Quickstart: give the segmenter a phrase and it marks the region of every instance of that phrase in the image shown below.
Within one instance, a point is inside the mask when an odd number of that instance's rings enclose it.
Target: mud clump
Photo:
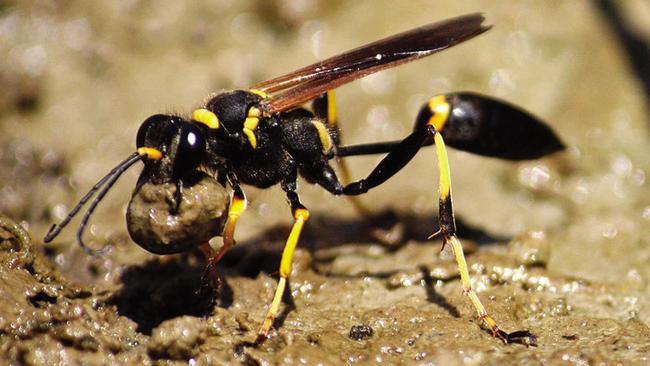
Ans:
[[[226,188],[209,175],[202,173],[198,173],[182,181],[183,187],[180,197],[180,202],[177,206],[177,187],[174,183],[155,184],[147,182],[140,184],[133,193],[127,212],[127,227],[131,238],[143,248],[153,253],[160,254],[170,254],[184,252],[200,244],[206,243],[212,238],[221,234],[226,221],[229,202],[229,196]]]
[[[149,354],[155,359],[166,358],[176,360],[187,360],[197,355],[200,343],[202,344],[207,335],[207,323],[202,319],[188,316],[184,316],[166,321],[160,324],[152,334],[148,347]]]

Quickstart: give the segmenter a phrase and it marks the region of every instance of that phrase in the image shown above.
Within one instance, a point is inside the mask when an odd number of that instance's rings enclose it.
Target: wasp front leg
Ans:
[[[236,176],[232,173],[228,173],[228,179],[233,191],[231,202],[228,211],[228,219],[223,232],[223,245],[217,252],[207,243],[203,244],[200,248],[205,256],[207,264],[202,277],[202,291],[210,287],[210,283],[217,284],[218,275],[216,267],[221,258],[235,245],[234,235],[237,222],[239,218],[247,208],[247,200],[245,195]]]

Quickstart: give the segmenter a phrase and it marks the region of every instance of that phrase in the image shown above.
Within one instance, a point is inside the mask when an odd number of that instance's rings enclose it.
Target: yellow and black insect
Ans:
[[[286,194],[295,221],[282,255],[276,292],[259,332],[257,343],[266,339],[278,312],[291,270],[294,251],[309,213],[296,192],[298,175],[336,195],[356,196],[382,184],[403,168],[423,146],[435,144],[439,165],[439,232],[443,245],[451,245],[458,264],[464,293],[468,296],[484,326],[505,343],[535,344],[535,337],[528,331],[504,332],[488,314],[471,286],[463,251],[457,236],[451,196],[450,173],[445,145],[481,155],[511,160],[534,159],[563,149],[563,144],[546,125],[525,111],[499,100],[469,92],[452,93],[433,97],[421,108],[412,132],[401,141],[385,142],[340,147],[333,89],[370,74],[433,54],[474,37],[488,30],[481,14],[470,14],[421,27],[377,41],[279,77],[258,84],[249,89],[225,92],[211,98],[203,108],[195,110],[189,118],[173,115],[154,114],[143,122],[137,134],[137,150],[96,184],[60,224],[52,227],[44,241],[51,241],[93,195],[99,192],[83,218],[78,231],[78,241],[86,251],[95,252],[84,245],[82,235],[90,215],[106,193],[123,172],[138,161],[145,163],[138,184],[174,184],[176,210],[182,198],[184,186],[200,171],[210,171],[222,183],[232,187],[232,195],[223,232],[223,245],[218,252],[211,250],[204,240],[181,240],[171,243],[149,242],[146,237],[131,237],[147,250],[159,254],[177,253],[200,246],[208,255],[208,268],[212,268],[233,245],[236,221],[248,206],[241,184],[265,188],[279,183]],[[387,154],[366,178],[350,183],[341,182],[330,164],[331,159],[367,154]],[[312,100],[311,110],[301,107]],[[342,173],[347,181],[347,169],[342,165]]]

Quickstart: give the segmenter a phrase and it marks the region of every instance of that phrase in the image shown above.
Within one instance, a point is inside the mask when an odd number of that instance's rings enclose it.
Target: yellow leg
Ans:
[[[256,343],[259,344],[267,338],[270,330],[278,314],[282,297],[286,288],[287,280],[291,274],[292,266],[292,261],[295,249],[305,222],[309,219],[309,212],[306,208],[302,207],[294,210],[294,223],[290,234],[285,245],[282,255],[279,273],[280,277],[273,300],[268,310],[264,321],[259,331]]]
[[[235,244],[234,235],[237,220],[247,208],[247,200],[241,188],[235,187],[228,213],[228,220],[224,229],[223,236],[223,245],[214,257],[214,263],[218,262],[229,249]]]
[[[482,321],[485,327],[491,331],[494,336],[507,341],[507,339],[502,336],[503,333],[494,320],[487,312],[476,293],[472,288],[466,261],[464,255],[461,243],[454,234],[446,240],[452,247],[459,269],[463,291],[464,294],[468,296],[476,311],[478,319]]]
[[[535,336],[526,331],[518,331],[509,334],[500,329],[494,320],[488,313],[475,292],[472,287],[467,265],[461,244],[455,234],[456,230],[455,221],[453,210],[451,192],[451,180],[448,159],[444,141],[440,133],[435,132],[435,127],[430,129],[434,135],[436,150],[438,158],[440,175],[439,188],[439,215],[440,229],[439,233],[442,235],[443,247],[447,244],[451,245],[458,265],[463,291],[469,298],[477,313],[478,318],[486,328],[490,330],[493,336],[498,338],[507,343],[516,342],[528,345],[535,345],[536,340]]]
[[[223,245],[217,252],[207,243],[203,244],[200,248],[206,259],[207,264],[202,277],[202,289],[206,289],[210,288],[209,283],[217,283],[218,279],[218,274],[216,270],[216,266],[219,261],[235,244],[234,237],[234,233],[237,220],[245,210],[247,206],[247,201],[243,192],[239,187],[234,187],[234,191],[228,213],[228,220],[224,229],[223,238]]]

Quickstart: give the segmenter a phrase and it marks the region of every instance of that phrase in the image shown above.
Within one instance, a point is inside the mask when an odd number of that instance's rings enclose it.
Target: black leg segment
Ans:
[[[366,178],[346,185],[343,191],[345,195],[357,195],[365,193],[370,189],[383,183],[402,169],[405,165],[409,163],[422,146],[423,142],[429,135],[425,127],[415,131],[399,143],[375,168]]]
[[[347,185],[343,191],[345,195],[360,195],[381,184],[397,173],[411,160],[421,147],[433,144],[436,131],[442,135],[448,145],[466,151],[481,155],[511,160],[523,160],[537,158],[561,150],[565,147],[548,126],[527,112],[505,102],[477,94],[464,92],[437,96],[430,99],[427,105],[423,106],[417,118],[413,132],[402,141],[348,146],[337,148],[337,156],[347,156],[383,153],[389,153],[366,178]]]

